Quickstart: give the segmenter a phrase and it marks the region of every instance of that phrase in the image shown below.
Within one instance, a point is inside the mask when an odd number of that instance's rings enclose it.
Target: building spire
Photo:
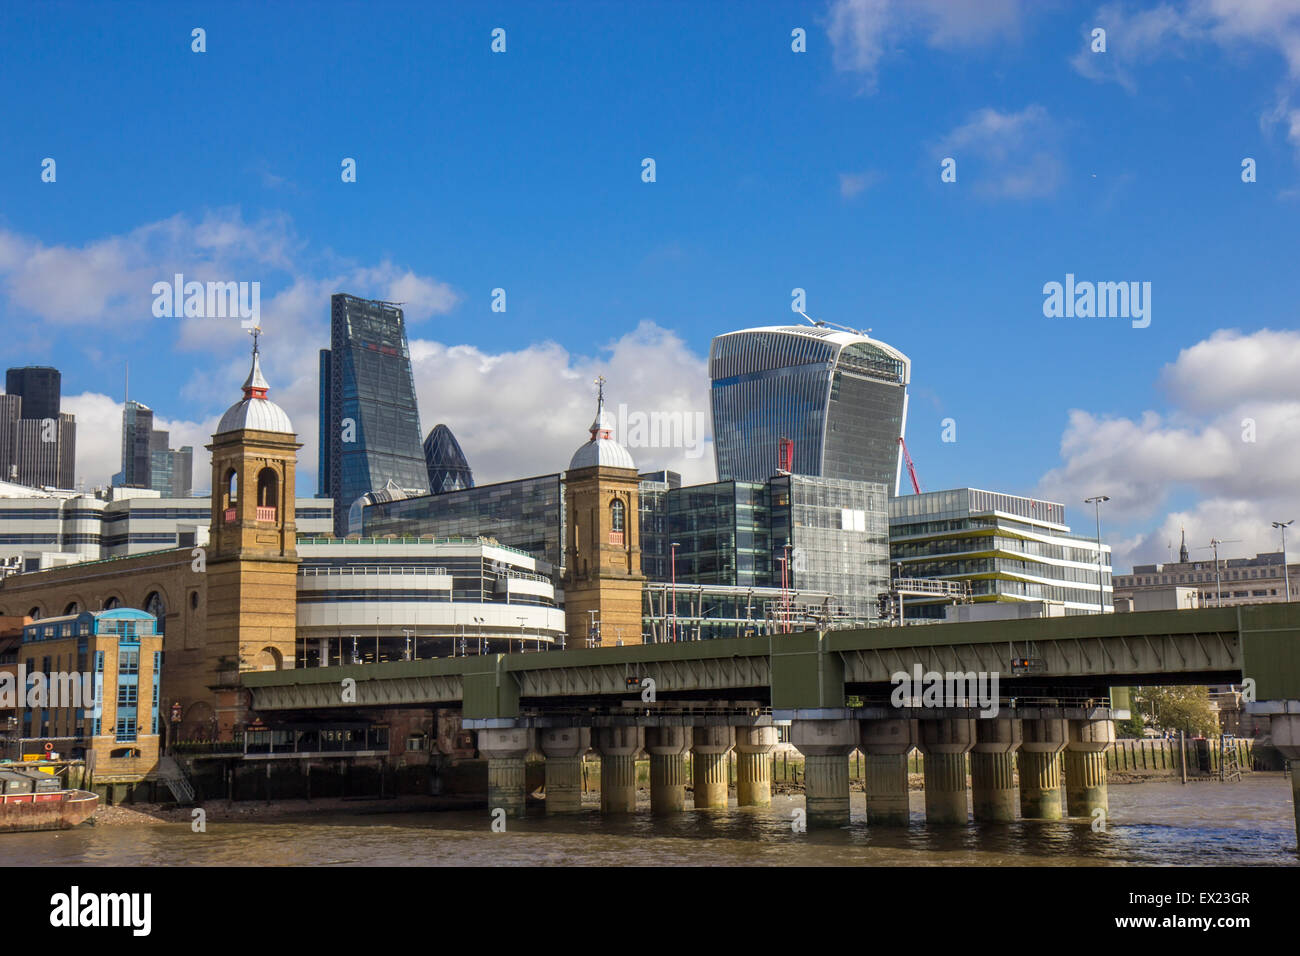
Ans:
[[[249,332],[253,339],[252,358],[252,363],[249,375],[242,386],[245,400],[256,398],[261,399],[266,399],[269,386],[263,375],[260,366],[259,336],[263,333],[259,326],[254,326]]]
[[[607,381],[603,376],[599,376],[593,381],[598,387],[598,402],[596,416],[589,430],[593,441],[600,439],[612,439],[612,426],[604,412],[604,385]]]
[[[1190,559],[1188,550],[1185,541],[1185,528],[1182,528],[1182,535],[1179,553],[1179,559],[1180,563],[1188,563]]]

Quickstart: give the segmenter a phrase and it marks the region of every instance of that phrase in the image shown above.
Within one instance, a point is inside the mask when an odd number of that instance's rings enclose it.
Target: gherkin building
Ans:
[[[462,490],[475,487],[472,472],[458,441],[446,424],[437,424],[424,440],[423,447],[430,487],[433,494]]]

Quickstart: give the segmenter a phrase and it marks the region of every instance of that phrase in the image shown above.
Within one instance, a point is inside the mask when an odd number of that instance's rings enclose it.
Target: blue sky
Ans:
[[[1242,554],[1270,548],[1269,519],[1300,517],[1300,268],[1300,2],[1199,0],[1184,4],[825,0],[815,3],[6,4],[0,10],[0,99],[8,109],[0,136],[0,354],[5,364],[55,364],[80,422],[78,474],[93,486],[116,471],[123,364],[131,362],[132,396],[156,408],[180,439],[200,444],[243,380],[247,343],[234,320],[153,318],[151,283],[171,278],[260,281],[267,375],[304,441],[299,492],[315,491],[315,350],[326,344],[330,291],[407,301],[424,428],[449,423],[483,481],[560,469],[585,437],[595,373],[633,410],[707,410],[707,343],[723,330],[792,321],[791,289],[804,288],[813,317],[867,329],[914,360],[908,443],[926,489],[967,485],[1062,499],[1076,528],[1089,527],[1082,496],[1111,493],[1109,535],[1124,560],[1164,560],[1169,536],[1243,538]],[[1152,323],[1043,317],[1043,284],[1077,278],[1152,283]],[[638,463],[677,465],[698,481],[711,478],[712,456],[642,448]],[[940,182],[940,159],[957,159],[957,183]],[[357,183],[340,181],[342,158],[357,160]],[[1089,51],[1095,26],[1107,29],[1106,53]],[[1258,182],[1242,183],[1242,158],[1256,160]],[[196,488],[208,487],[206,454],[197,454]],[[941,442],[941,420],[956,419],[957,442]],[[507,312],[491,312],[492,289],[506,289]],[[506,53],[490,51],[493,28],[506,29]],[[191,51],[192,28],[206,30],[206,53]],[[43,158],[56,159],[57,181],[41,182]],[[807,52],[792,52],[792,29],[805,29]],[[642,158],[656,160],[656,182],[642,182]],[[1255,442],[1241,441],[1242,419],[1258,423]]]

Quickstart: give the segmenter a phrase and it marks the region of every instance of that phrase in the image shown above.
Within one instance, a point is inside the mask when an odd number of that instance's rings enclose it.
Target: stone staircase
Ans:
[[[162,781],[168,788],[178,804],[190,804],[194,802],[195,792],[183,769],[169,756],[161,756],[153,773],[154,778]]]

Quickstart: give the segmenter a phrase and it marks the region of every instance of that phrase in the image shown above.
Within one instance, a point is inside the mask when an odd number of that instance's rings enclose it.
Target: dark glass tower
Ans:
[[[321,351],[320,494],[334,500],[335,534],[345,535],[350,505],[368,492],[385,489],[390,481],[412,495],[429,494],[429,478],[420,437],[420,426],[403,313],[396,304],[336,293],[331,300],[331,349]]]
[[[32,366],[7,369],[5,390],[7,394],[20,396],[22,400],[21,418],[26,419],[57,419],[60,411],[61,373],[53,367]]]
[[[474,488],[473,474],[463,452],[451,430],[444,424],[438,424],[425,439],[423,447],[431,491],[435,494]]]
[[[821,326],[762,327],[725,334],[714,338],[710,352],[711,406],[718,480],[764,481],[779,471],[781,439],[793,442],[792,472],[799,475],[883,483],[891,496],[897,492],[901,463],[899,439],[904,433],[910,360],[896,349],[856,332],[835,330]]]

